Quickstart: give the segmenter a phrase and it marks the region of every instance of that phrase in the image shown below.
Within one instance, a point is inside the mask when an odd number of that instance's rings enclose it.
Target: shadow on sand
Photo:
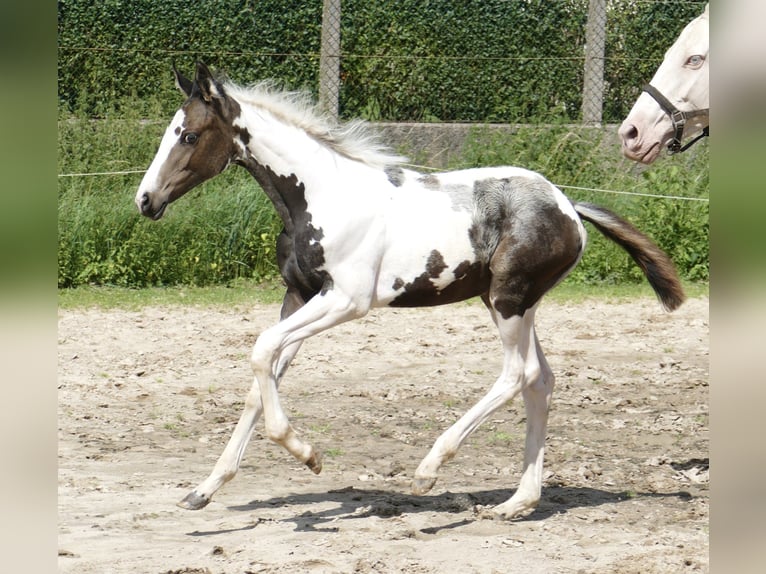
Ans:
[[[256,512],[260,510],[287,507],[295,508],[295,516],[281,520],[294,522],[296,531],[313,531],[332,532],[339,531],[336,520],[351,520],[375,516],[381,518],[424,512],[434,512],[461,515],[459,520],[445,525],[420,530],[425,534],[435,534],[442,530],[457,528],[470,524],[481,518],[480,509],[502,503],[514,493],[513,489],[499,489],[471,492],[446,492],[436,495],[422,496],[387,490],[348,487],[344,489],[296,494],[254,501],[241,505],[228,506],[230,510],[242,512]],[[687,502],[694,497],[687,491],[661,493],[612,491],[583,487],[549,486],[544,489],[542,498],[536,510],[526,517],[518,520],[538,521],[579,508],[587,508],[645,498],[674,498]],[[335,504],[331,509],[299,511],[302,506],[326,505],[331,502]],[[227,531],[216,530],[204,532],[197,531],[189,535],[198,536],[220,534]],[[252,524],[236,530],[254,529],[259,521]]]

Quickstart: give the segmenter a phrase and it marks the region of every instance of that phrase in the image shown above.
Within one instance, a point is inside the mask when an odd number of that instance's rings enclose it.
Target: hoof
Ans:
[[[511,501],[489,508],[484,508],[478,512],[478,519],[484,519],[503,520],[507,521],[520,519],[524,518],[533,512],[537,506],[537,501],[530,500],[511,504]]]
[[[203,508],[208,505],[210,501],[209,497],[202,496],[197,494],[196,491],[191,491],[185,498],[176,504],[180,507],[187,510],[198,510]]]
[[[308,468],[315,474],[319,474],[322,470],[322,466],[321,455],[315,452],[305,463]]]
[[[476,510],[476,518],[479,520],[492,520],[496,521],[509,520],[510,518],[506,517],[501,513],[497,512],[494,507],[484,507]]]
[[[436,482],[437,477],[429,477],[417,478],[417,477],[413,479],[412,486],[412,492],[416,495],[422,495],[428,493],[432,488]]]

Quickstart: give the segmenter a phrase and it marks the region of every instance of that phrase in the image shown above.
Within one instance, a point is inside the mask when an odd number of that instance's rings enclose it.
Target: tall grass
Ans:
[[[274,247],[281,225],[269,201],[246,170],[231,168],[172,205],[158,223],[139,216],[132,202],[142,174],[59,178],[58,228],[58,283],[61,288],[88,284],[132,287],[225,284],[241,278],[263,281],[277,276]],[[606,144],[603,130],[559,126],[531,127],[519,128],[512,138],[479,128],[472,134],[456,167],[509,164],[522,166],[541,172],[553,182],[562,185],[664,195],[708,197],[707,143],[700,144],[687,153],[642,169],[621,158],[617,146]],[[58,125],[59,174],[105,172],[145,169],[152,159],[167,123],[122,115],[93,121],[62,114]],[[708,203],[564,189],[572,199],[592,201],[613,209],[651,235],[672,256],[685,280],[700,281],[708,280]],[[618,283],[642,281],[640,273],[624,252],[593,231],[586,256],[569,281]]]
[[[61,196],[59,203],[59,286],[67,287],[85,284],[106,284],[124,286],[168,285],[175,284],[204,285],[220,283],[241,277],[264,280],[273,277],[277,272],[273,252],[275,239],[280,229],[271,205],[250,178],[228,177],[230,185],[204,186],[193,192],[197,195],[189,209],[169,209],[165,218],[157,223],[138,216],[133,200],[137,183],[130,185],[115,183],[108,185],[104,193],[79,193],[73,189]]]

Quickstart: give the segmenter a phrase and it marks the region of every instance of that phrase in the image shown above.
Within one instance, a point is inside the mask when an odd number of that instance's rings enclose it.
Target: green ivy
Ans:
[[[342,5],[340,115],[390,121],[438,121],[525,122],[549,121],[552,117],[575,122],[580,117],[587,0],[477,0],[460,2],[439,0],[343,0]],[[173,60],[190,74],[195,59],[201,59],[243,84],[270,77],[290,88],[317,92],[322,1],[206,0],[201,2],[140,0],[59,0],[58,5],[58,88],[60,104],[68,111],[101,118],[110,113],[140,113],[145,117],[165,116],[176,108],[179,102],[170,71]],[[604,121],[621,121],[685,23],[703,11],[704,2],[631,2],[623,0],[609,3],[606,44]]]

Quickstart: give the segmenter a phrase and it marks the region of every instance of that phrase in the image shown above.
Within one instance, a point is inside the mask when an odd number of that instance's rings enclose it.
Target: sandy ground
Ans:
[[[537,510],[527,518],[508,522],[480,518],[482,507],[505,501],[516,487],[522,462],[524,411],[520,399],[503,408],[473,434],[427,496],[413,496],[408,488],[415,469],[438,435],[482,396],[499,372],[502,348],[482,304],[411,310],[381,310],[306,341],[282,385],[283,404],[295,428],[324,454],[324,471],[317,477],[256,430],[239,473],[202,511],[183,511],[174,504],[209,473],[238,418],[251,380],[248,357],[256,336],[278,317],[278,306],[231,309],[156,306],[137,311],[59,311],[58,381],[59,451],[59,572],[76,574],[137,572],[146,574],[291,573],[665,573],[708,572],[708,359],[708,299],[692,299],[673,314],[664,313],[654,299],[615,303],[594,300],[575,304],[544,303],[538,313],[538,333],[557,378],[548,432],[543,498]]]

